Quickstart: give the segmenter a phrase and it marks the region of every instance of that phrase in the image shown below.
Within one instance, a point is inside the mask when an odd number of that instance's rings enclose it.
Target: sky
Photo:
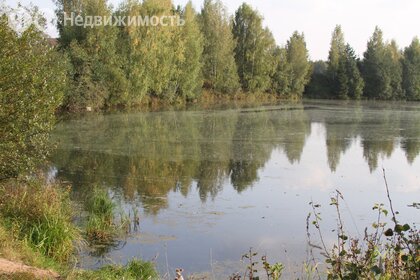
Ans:
[[[368,40],[374,31],[375,26],[379,26],[384,32],[385,40],[395,39],[401,48],[408,46],[415,35],[420,37],[420,0],[300,0],[247,0],[246,2],[258,10],[264,16],[264,23],[272,32],[278,45],[284,45],[294,31],[304,32],[311,60],[327,60],[332,31],[337,24],[341,25],[347,42],[353,47],[358,55],[362,56]],[[37,6],[46,14],[47,18],[51,18],[54,13],[54,5],[53,0],[21,0],[22,4],[32,3]],[[245,0],[222,0],[231,15]],[[201,9],[204,0],[191,0],[197,10]],[[57,32],[54,26],[49,26],[47,33],[56,38]],[[189,0],[173,0],[175,5],[185,5]],[[6,4],[12,7],[16,5],[17,0],[6,0]],[[121,0],[108,0],[117,7]]]

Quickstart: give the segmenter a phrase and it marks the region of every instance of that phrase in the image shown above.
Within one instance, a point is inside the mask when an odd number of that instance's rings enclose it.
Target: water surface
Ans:
[[[336,241],[331,231],[336,225],[334,210],[329,204],[329,198],[337,188],[345,196],[346,202],[342,207],[347,229],[355,235],[361,234],[374,218],[372,207],[375,202],[387,203],[381,168],[386,169],[395,208],[399,209],[401,218],[414,223],[420,223],[420,211],[406,206],[420,200],[420,103],[355,103],[307,101],[300,104],[288,104],[250,108],[237,108],[93,115],[60,123],[53,134],[59,145],[51,160],[57,177],[72,184],[75,198],[82,200],[94,186],[104,187],[128,214],[134,207],[141,213],[140,229],[132,233],[115,247],[107,248],[96,254],[82,252],[81,266],[92,268],[108,263],[124,263],[134,257],[156,260],[159,269],[163,274],[182,266],[188,273],[210,271],[217,278],[234,272],[238,267],[240,257],[251,247],[262,254],[267,253],[270,259],[283,262],[289,274],[297,271],[307,257],[306,234],[306,216],[310,210],[309,201],[322,204],[323,226],[327,243]]]

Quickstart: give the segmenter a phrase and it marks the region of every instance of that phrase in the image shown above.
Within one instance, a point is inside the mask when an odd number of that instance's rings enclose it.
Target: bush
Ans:
[[[61,102],[66,85],[67,60],[48,44],[44,34],[32,26],[20,35],[16,33],[8,27],[7,18],[0,9],[0,115],[0,180],[17,177],[31,171],[46,158],[50,146],[48,142],[49,134],[55,122],[55,112]]]

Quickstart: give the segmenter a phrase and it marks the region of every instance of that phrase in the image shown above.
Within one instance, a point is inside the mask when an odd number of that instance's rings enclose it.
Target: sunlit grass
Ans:
[[[115,265],[111,266],[106,266],[98,270],[94,271],[75,271],[67,277],[68,279],[81,280],[121,280],[119,279],[134,280],[140,279],[145,280],[150,280],[159,279],[159,276],[153,264],[149,262],[145,262],[138,260],[133,260],[125,266],[119,266]]]
[[[13,180],[5,183],[0,186],[0,214],[4,227],[11,233],[13,237],[25,243],[37,252],[58,262],[64,262],[68,260],[73,253],[75,248],[74,244],[79,238],[79,231],[72,222],[72,217],[71,204],[69,196],[69,190],[65,190],[59,186],[55,185],[44,185],[40,182],[35,180],[24,183]]]

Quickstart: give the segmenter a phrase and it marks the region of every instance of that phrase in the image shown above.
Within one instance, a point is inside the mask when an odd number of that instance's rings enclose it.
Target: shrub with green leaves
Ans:
[[[46,158],[50,146],[49,141],[49,133],[55,122],[55,112],[61,102],[66,83],[67,61],[63,56],[50,46],[44,34],[33,25],[20,35],[9,28],[7,18],[0,9],[0,138],[0,179],[14,178],[33,169]]]

